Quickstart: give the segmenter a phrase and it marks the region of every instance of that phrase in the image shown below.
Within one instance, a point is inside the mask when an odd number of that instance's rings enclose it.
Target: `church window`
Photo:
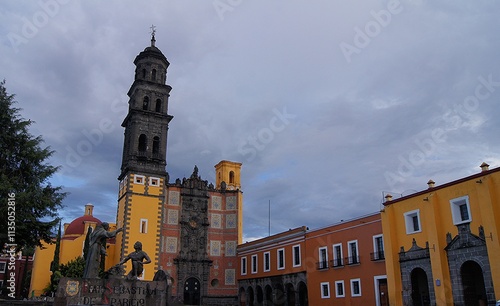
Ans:
[[[139,184],[144,184],[145,177],[141,175],[135,175],[134,179],[134,183]]]
[[[142,69],[142,78],[145,79],[146,77],[146,69]]]
[[[145,134],[141,134],[139,137],[139,143],[138,148],[139,152],[145,152],[147,148],[147,136]]]
[[[156,81],[156,69],[153,69],[152,72],[152,80],[155,81]]]
[[[159,146],[160,140],[158,136],[155,136],[153,139],[153,154],[159,154]]]
[[[235,172],[231,171],[229,173],[229,182],[230,184],[234,184],[235,183],[234,178],[234,173]]]
[[[157,99],[156,101],[155,110],[157,112],[161,112],[161,101],[162,103],[161,99]]]
[[[144,233],[145,234],[147,233],[147,229],[148,221],[147,219],[141,219],[140,222],[140,233]]]
[[[158,187],[160,182],[160,179],[155,177],[150,177],[149,181],[149,185],[152,186]]]
[[[149,106],[149,97],[147,96],[145,96],[143,100],[143,110],[148,110]]]

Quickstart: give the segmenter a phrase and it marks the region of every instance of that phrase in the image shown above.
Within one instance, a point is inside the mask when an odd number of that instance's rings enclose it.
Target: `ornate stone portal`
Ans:
[[[178,255],[174,260],[178,273],[178,284],[184,284],[184,294],[183,296],[184,304],[198,305],[202,297],[207,295],[210,270],[213,261],[209,259],[206,247],[207,243],[209,222],[208,221],[208,182],[201,180],[198,174],[198,168],[195,166],[193,173],[189,179],[183,179],[181,193],[182,197],[181,226],[181,236],[180,250]]]

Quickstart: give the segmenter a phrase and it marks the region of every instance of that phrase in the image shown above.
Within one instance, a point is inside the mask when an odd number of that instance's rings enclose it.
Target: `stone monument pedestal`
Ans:
[[[166,281],[151,281],[129,280],[121,278],[97,279],[73,278],[67,278],[65,277],[60,280],[53,306],[84,305],[96,305],[137,306],[163,306],[167,305],[167,292],[168,286]]]

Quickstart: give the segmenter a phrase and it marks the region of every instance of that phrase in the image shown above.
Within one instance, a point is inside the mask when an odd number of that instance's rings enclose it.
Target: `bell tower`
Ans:
[[[150,281],[158,267],[159,257],[159,241],[162,205],[164,201],[168,182],[168,175],[166,171],[167,132],[169,123],[174,117],[168,114],[168,101],[172,87],[166,84],[167,69],[169,65],[168,60],[155,45],[155,29],[152,25],[151,44],[136,56],[134,63],[136,67],[134,80],[128,92],[129,100],[129,111],[122,124],[125,129],[121,172],[118,178],[120,182],[118,198],[117,221],[117,227],[123,227],[124,231],[116,237],[116,244],[120,252],[116,252],[115,261],[119,261],[134,250],[133,246],[136,241],[142,242],[143,250],[151,257],[152,263],[146,266],[143,278]]]
[[[134,64],[136,65],[134,81],[127,94],[130,98],[129,103],[129,112],[121,125],[125,128],[125,134],[120,180],[130,172],[143,172],[156,175],[166,175],[166,155],[168,124],[174,116],[168,115],[168,102],[169,94],[172,88],[166,84],[167,70],[169,63],[164,55],[155,45],[154,28],[150,45],[134,59]]]

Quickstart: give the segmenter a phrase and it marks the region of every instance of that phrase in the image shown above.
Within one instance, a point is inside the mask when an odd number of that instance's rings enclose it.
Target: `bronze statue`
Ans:
[[[147,253],[142,250],[142,243],[138,241],[134,244],[135,251],[126,256],[126,257],[116,265],[121,265],[130,260],[132,261],[132,267],[131,271],[127,274],[127,279],[136,280],[142,274],[143,270],[143,264],[147,264],[151,263],[151,260],[147,254]]]
[[[114,237],[124,229],[120,228],[114,231],[109,231],[109,225],[106,221],[98,225],[97,225],[95,230],[91,233],[90,237],[89,248],[86,260],[85,268],[83,278],[98,278],[100,263],[101,255],[107,256],[105,248],[106,239]]]

